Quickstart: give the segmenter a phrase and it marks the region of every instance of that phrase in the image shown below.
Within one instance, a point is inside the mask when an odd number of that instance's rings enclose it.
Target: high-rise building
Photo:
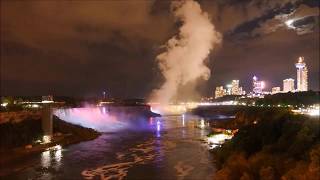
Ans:
[[[271,94],[275,94],[280,92],[281,91],[280,87],[273,87],[272,90]]]
[[[304,59],[303,57],[299,57],[298,61],[295,65],[297,69],[297,91],[307,91],[308,89],[308,71],[305,61],[304,63]]]
[[[258,81],[258,79],[255,75],[253,78],[253,93],[256,94],[261,94],[264,87],[264,82],[262,81]]]
[[[239,87],[239,95],[245,95],[245,92],[242,87]]]
[[[231,87],[231,94],[234,95],[239,95],[240,94],[239,89],[239,80],[232,80]]]
[[[232,93],[232,84],[227,84],[226,87],[226,95],[231,95]]]
[[[294,87],[294,79],[290,78],[288,79],[283,80],[283,92],[291,92],[289,91],[293,92],[295,90]]]
[[[215,97],[216,99],[220,97],[222,97],[226,95],[226,89],[223,88],[223,86],[219,86],[217,87],[216,88],[215,93]]]

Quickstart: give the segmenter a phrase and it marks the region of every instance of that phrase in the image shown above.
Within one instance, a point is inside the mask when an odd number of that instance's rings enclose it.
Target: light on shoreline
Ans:
[[[9,104],[7,103],[2,103],[1,106],[3,107],[5,107]]]
[[[223,134],[216,134],[211,136],[207,138],[207,141],[210,146],[210,149],[213,149],[219,146],[225,142],[225,141],[230,139],[234,136],[232,134],[228,135],[230,134],[225,134],[221,133]]]
[[[47,135],[44,135],[43,138],[43,144],[50,143],[51,141],[51,136]]]
[[[318,104],[316,104],[308,107],[296,109],[293,109],[292,112],[300,114],[303,114],[313,116],[320,116],[320,105]]]
[[[202,119],[200,122],[200,128],[203,129],[205,128],[205,121]]]

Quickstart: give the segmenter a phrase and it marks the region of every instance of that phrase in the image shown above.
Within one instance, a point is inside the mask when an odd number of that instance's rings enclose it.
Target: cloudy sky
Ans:
[[[113,97],[147,97],[152,90],[160,85],[163,80],[155,59],[158,54],[162,52],[161,46],[177,32],[180,24],[176,22],[171,12],[170,1],[156,0],[144,1],[140,0],[104,1],[45,1],[9,1],[3,0],[1,6],[1,95],[41,95],[46,94],[80,96],[99,96],[104,89]],[[205,96],[212,95],[215,86],[228,84],[232,79],[240,79],[240,83],[247,91],[251,90],[251,80],[253,75],[257,75],[261,79],[266,81],[267,89],[276,86],[282,86],[282,80],[288,78],[296,78],[296,72],[294,64],[299,56],[304,56],[309,69],[309,88],[319,91],[319,1],[313,0],[199,0],[202,9],[208,13],[215,27],[223,36],[222,42],[209,56],[207,62],[211,72],[211,76],[209,80],[199,85],[199,92]]]

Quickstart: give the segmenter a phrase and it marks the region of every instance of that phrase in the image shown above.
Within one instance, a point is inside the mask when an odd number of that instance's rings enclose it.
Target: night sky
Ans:
[[[178,31],[179,25],[175,20],[170,10],[170,1],[157,0],[153,1],[88,1],[18,1],[1,1],[1,95],[43,95],[48,94],[74,96],[100,96],[105,89],[111,97],[131,98],[135,97],[140,98],[147,97],[154,88],[158,87],[163,80],[155,59],[158,54],[162,52],[160,47]],[[313,90],[319,90],[319,1],[315,0],[219,0],[199,1],[202,9],[208,13],[214,26],[223,36],[223,42],[210,55],[207,62],[211,70],[211,76],[209,81],[199,83],[198,90],[204,96],[211,96],[215,86],[228,84],[232,79],[239,79],[241,84],[247,91],[251,90],[251,80],[253,75],[257,75],[261,79],[266,81],[267,90],[274,86],[282,86],[282,80],[288,78],[296,78],[296,70],[294,64],[299,56],[304,56],[309,69],[309,87]],[[295,19],[288,27],[285,22],[290,19]]]

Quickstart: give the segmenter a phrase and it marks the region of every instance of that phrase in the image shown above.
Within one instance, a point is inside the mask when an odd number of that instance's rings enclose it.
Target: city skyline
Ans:
[[[304,91],[308,91],[308,83],[310,79],[308,77],[308,67],[305,61],[303,56],[301,56],[296,59],[299,60],[295,63],[296,71],[296,75],[295,79],[291,77],[283,80],[281,85],[282,85],[282,91],[280,87],[280,86],[276,86],[270,85],[266,89],[265,85],[265,81],[258,81],[258,77],[255,75],[253,76],[253,80],[251,88],[252,92],[256,94],[261,94],[265,89],[267,93],[268,92],[273,93],[277,91],[278,92],[287,92]],[[237,81],[238,87],[239,85],[239,80],[231,80],[231,84],[235,81]],[[218,86],[215,88],[221,89],[225,86]],[[229,84],[224,85],[228,88]],[[246,89],[251,89],[247,87],[246,87]],[[231,94],[231,93],[225,93],[227,94]],[[277,90],[280,88],[280,91]],[[233,93],[232,94],[236,94],[237,93]]]

